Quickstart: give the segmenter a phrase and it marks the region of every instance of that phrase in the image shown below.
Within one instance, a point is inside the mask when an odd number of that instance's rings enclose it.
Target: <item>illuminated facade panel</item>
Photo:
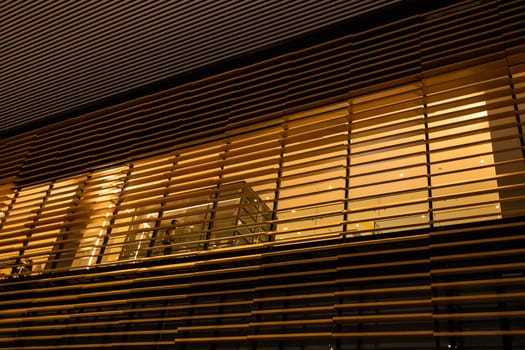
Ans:
[[[339,35],[314,42],[292,41],[285,53],[269,50],[253,54],[249,63],[213,70],[135,98],[88,113],[83,113],[2,139],[0,193],[0,347],[8,349],[91,349],[95,348],[205,350],[234,349],[327,350],[376,350],[524,349],[525,315],[524,238],[525,218],[525,143],[523,129],[525,86],[525,8],[521,1],[463,1],[425,11],[403,2],[416,16],[366,18],[370,25],[348,26]]]
[[[30,261],[31,269],[39,272],[120,263],[131,260],[157,259],[174,254],[195,254],[202,251],[253,244],[273,244],[381,234],[411,230],[432,229],[453,225],[521,216],[525,213],[523,192],[525,171],[522,148],[521,125],[516,118],[507,78],[502,75],[507,63],[499,60],[426,78],[415,82],[286,115],[276,120],[252,125],[255,130],[232,136],[230,131],[218,140],[117,166],[112,166],[43,185],[6,189],[7,203],[3,228],[5,246],[3,256],[5,274],[10,263],[15,276],[25,260]]]

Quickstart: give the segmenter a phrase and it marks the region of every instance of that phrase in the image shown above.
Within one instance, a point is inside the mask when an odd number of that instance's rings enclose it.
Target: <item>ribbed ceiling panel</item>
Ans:
[[[115,95],[222,60],[234,57],[253,50],[281,42],[287,39],[399,2],[390,0],[314,1],[268,1],[258,2],[236,1],[63,1],[19,1],[0,2],[0,48],[2,55],[0,66],[0,133],[8,131],[28,123],[81,107],[110,96]]]

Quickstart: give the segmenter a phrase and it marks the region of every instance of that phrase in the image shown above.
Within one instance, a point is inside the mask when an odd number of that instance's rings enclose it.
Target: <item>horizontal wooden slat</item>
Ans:
[[[87,283],[87,290],[103,287],[107,291],[84,294],[88,301],[93,296],[99,298],[105,295],[110,299],[70,304],[60,295],[44,298],[51,290],[70,293],[79,289],[74,285],[39,289],[41,297],[33,300],[31,308],[11,309],[1,323],[7,324],[23,320],[22,315],[31,311],[33,323],[16,330],[31,332],[42,332],[53,329],[76,330],[73,338],[63,335],[45,335],[40,333],[22,338],[27,340],[78,339],[99,333],[89,331],[94,327],[117,327],[133,323],[126,315],[138,314],[145,325],[157,322],[179,322],[177,328],[164,330],[180,342],[209,342],[210,338],[199,333],[207,330],[224,331],[244,328],[248,330],[269,327],[302,327],[338,324],[345,325],[366,323],[370,321],[403,323],[429,319],[490,319],[496,317],[520,318],[520,311],[484,311],[454,314],[432,313],[432,305],[465,303],[469,304],[490,303],[503,300],[510,301],[523,299],[523,292],[488,293],[446,297],[431,297],[429,285],[425,285],[422,278],[419,285],[392,286],[392,280],[417,277],[413,274],[391,275],[378,279],[373,276],[367,276],[363,279],[342,279],[281,285],[273,283],[255,288],[247,288],[249,284],[264,281],[280,281],[279,276],[297,280],[307,277],[308,273],[296,274],[273,273],[263,279],[259,278],[243,279],[243,284],[235,284],[239,279],[217,278],[217,286],[223,286],[232,282],[239,287],[206,292],[188,293],[189,289],[199,285],[201,281],[179,284],[171,283],[167,286],[155,286],[155,281],[179,279],[200,279],[199,273],[181,273],[163,267],[157,271],[172,272],[172,276],[131,277],[127,280]],[[316,265],[328,261],[346,264],[346,259],[367,257],[376,258],[385,256],[383,252],[390,252],[393,257],[398,251],[407,254],[418,254],[429,250],[414,247],[405,249],[377,249],[376,244],[422,244],[428,248],[428,235],[424,238],[382,239],[362,242],[344,243],[287,250],[288,260],[302,259],[303,254],[327,252],[337,250],[336,259],[312,259],[310,275],[319,275]],[[354,333],[331,333],[332,338],[348,339],[353,337],[363,339],[371,338],[414,337],[428,336],[431,331],[407,330],[382,330]],[[214,263],[223,264],[239,263],[247,265],[249,273],[265,274],[277,268],[297,269],[293,265],[267,261],[267,268],[252,268],[250,259],[261,259],[261,254],[220,259],[216,259]],[[392,307],[394,311],[404,307],[404,313],[335,316],[334,311],[377,308],[384,310]],[[385,288],[350,289],[346,291],[336,291],[337,286],[350,285],[354,283],[372,283],[382,283]],[[164,318],[153,318],[149,315],[165,310],[171,313],[193,310],[203,310],[195,316],[172,316]],[[188,303],[193,298],[227,295],[238,295],[238,300]],[[120,329],[105,334],[109,337],[162,334],[151,330],[133,332]],[[253,316],[268,317],[284,313],[300,316],[298,320],[253,320]],[[296,303],[296,306],[266,308],[260,309],[256,306],[276,302]],[[375,299],[355,302],[335,303],[336,298],[368,297]],[[217,314],[215,309],[245,306],[245,312],[228,312]],[[131,297],[134,293],[121,300],[114,300],[119,294],[130,293],[134,290],[141,294],[149,292],[150,296]],[[3,295],[10,298],[24,290],[21,286],[27,285],[30,281],[19,280],[17,290]],[[278,296],[257,296],[260,292],[273,293],[284,289],[295,292]],[[204,276],[218,276],[231,270],[231,266],[221,272],[216,269],[202,272]],[[317,312],[328,312],[329,318],[310,318],[303,316]],[[358,254],[343,250],[367,246],[372,250]],[[232,342],[231,335],[222,335],[215,338],[217,342]],[[202,320],[206,324],[184,325],[179,323],[188,320]],[[305,305],[306,300],[317,301],[326,300],[327,305]],[[55,310],[70,310],[70,312],[48,315],[37,313]],[[268,252],[265,260],[281,258],[278,253]],[[255,342],[260,340],[258,336],[250,334],[241,337]],[[308,292],[307,285],[315,290],[316,286],[324,288],[325,292]],[[442,284],[440,288],[460,288],[457,284]],[[1,333],[7,335],[16,329],[7,327]],[[119,305],[132,305],[137,303],[137,307],[120,309]],[[139,286],[146,283],[151,286],[129,289],[133,284]],[[171,305],[156,305],[150,303],[169,301]],[[61,278],[48,278],[49,282],[58,283]],[[2,342],[10,342],[12,338],[3,336]],[[429,266],[417,265],[418,269],[426,270]],[[477,286],[465,280],[464,286]],[[486,281],[482,286],[488,286],[495,282]],[[28,303],[29,299],[19,301],[20,305]],[[239,317],[244,318],[243,324],[235,320]],[[73,324],[65,321],[73,319],[78,320]],[[202,266],[210,265],[212,261],[204,262]],[[97,317],[99,321],[92,321],[89,317]],[[121,321],[114,320],[110,317],[120,317]],[[221,323],[214,323],[217,318],[222,319]],[[190,332],[182,337],[174,335]],[[81,310],[85,309],[96,308],[90,312]],[[100,278],[94,272],[91,278]],[[513,283],[520,286],[519,278]],[[43,303],[38,308],[34,302]],[[251,294],[255,297],[240,297]],[[148,269],[138,270],[147,273]],[[427,308],[425,313],[420,307]],[[286,333],[283,339],[289,339]],[[151,293],[158,293],[154,298]],[[45,324],[54,321],[53,325]],[[447,235],[452,238],[456,235]]]
[[[0,160],[5,166],[0,188],[0,315],[0,341],[8,349],[104,348],[109,347],[152,349],[161,347],[188,348],[325,348],[329,345],[351,348],[429,349],[470,339],[487,330],[486,347],[520,347],[524,301],[523,224],[525,192],[523,158],[524,55],[521,2],[489,0],[415,6],[406,16],[388,20],[379,15],[370,28],[358,23],[334,30],[329,37],[252,55],[253,62],[232,61],[220,70],[199,73],[127,101],[4,138],[0,144]]]

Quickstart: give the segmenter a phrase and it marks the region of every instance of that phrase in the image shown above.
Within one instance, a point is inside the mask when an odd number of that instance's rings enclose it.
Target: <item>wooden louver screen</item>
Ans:
[[[484,346],[518,348],[523,346],[523,262],[523,222],[484,228],[479,226],[469,232],[464,230],[445,230],[431,234],[348,242],[294,246],[274,250],[256,249],[235,258],[219,252],[200,262],[183,261],[137,269],[138,265],[116,270],[50,276],[37,282],[26,278],[1,281],[0,342],[4,348],[15,349],[87,348],[110,346],[153,349],[160,346],[177,348],[205,348],[211,345],[237,347],[250,345],[261,348],[277,344],[292,349],[302,345],[324,350],[329,343],[338,346],[381,346],[400,350],[409,345],[420,348],[438,349],[456,344],[472,349]]]
[[[15,140],[6,141],[6,151],[24,156],[15,184],[11,184],[13,168],[8,166],[3,191],[3,273],[13,273],[29,258],[36,270],[44,271],[82,267],[162,256],[162,243],[171,229],[185,238],[171,243],[177,252],[193,252],[239,245],[384,233],[437,227],[523,215],[524,185],[523,145],[521,108],[523,49],[514,38],[521,33],[514,25],[496,22],[495,8],[481,3],[474,15],[470,6],[423,15],[419,22],[412,18],[336,40],[136,100],[39,131],[39,136],[15,153]],[[453,64],[443,65],[444,51],[430,51],[430,45],[444,46],[435,38],[436,32],[451,39],[467,30],[464,18],[491,30],[471,33],[489,46],[480,47]],[[380,64],[395,63],[400,55],[408,64],[401,77],[376,73]],[[492,34],[498,28],[508,28],[506,43],[517,44],[504,52]],[[412,59],[416,46],[422,48],[419,66]],[[453,40],[458,46],[471,44],[461,36]],[[452,58],[458,53],[456,44],[449,49]],[[384,52],[376,42],[387,42]],[[15,163],[11,155],[6,164]]]
[[[493,348],[520,348],[523,334],[522,218],[525,212],[523,115],[525,88],[522,2],[468,2],[372,29],[151,95],[62,123],[4,141],[5,149],[21,158],[3,155],[10,165],[0,188],[1,242],[2,301],[0,339],[9,348],[91,348],[108,344],[152,348],[170,344],[185,349],[216,343],[225,348],[278,346],[291,349],[309,346],[326,349],[327,344],[405,349],[408,343],[419,348],[443,348],[447,345],[479,349],[481,334]],[[166,248],[163,240],[174,230],[175,238]],[[32,140],[29,146],[17,146],[16,139]],[[23,271],[29,259],[32,272]]]

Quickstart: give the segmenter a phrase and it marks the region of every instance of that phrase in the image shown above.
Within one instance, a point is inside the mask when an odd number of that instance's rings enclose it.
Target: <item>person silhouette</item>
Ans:
[[[175,238],[176,226],[177,220],[173,219],[170,224],[164,235],[163,240],[164,251],[164,255],[167,255],[172,254],[173,245]]]
[[[22,265],[19,267],[19,271],[18,272],[20,276],[28,276],[30,275],[32,271],[33,263],[32,259],[28,259],[24,258],[21,261]]]

